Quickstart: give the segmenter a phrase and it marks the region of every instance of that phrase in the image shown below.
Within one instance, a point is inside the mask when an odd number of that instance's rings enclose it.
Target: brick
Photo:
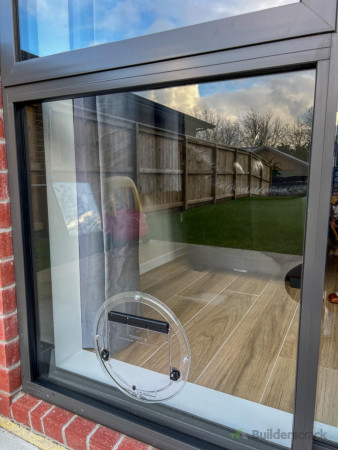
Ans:
[[[11,225],[10,206],[10,203],[0,203],[0,228],[9,228]],[[1,144],[0,146],[1,148]]]
[[[111,450],[119,440],[122,435],[117,432],[104,427],[100,426],[91,437],[89,443],[89,450]]]
[[[14,267],[14,260],[8,260],[10,261],[6,261],[0,262],[0,287],[5,287],[14,284],[15,280]],[[1,336],[0,339],[2,339]]]
[[[46,436],[51,438],[63,444],[63,440],[62,429],[74,415],[73,414],[60,408],[56,407],[44,417],[43,422],[45,433]]]
[[[6,417],[11,418],[11,404],[14,396],[10,395],[6,395],[5,393],[0,393],[0,413],[1,415]]]
[[[8,200],[9,198],[8,178],[8,174],[6,173],[0,173],[0,200]],[[1,128],[0,131],[1,133]]]
[[[18,335],[18,326],[17,315],[18,314],[14,313],[13,314],[6,316],[0,316],[0,340],[5,341],[12,339]]]
[[[0,232],[0,259],[3,259],[8,258],[13,256],[12,237],[12,232]]]
[[[42,418],[47,412],[47,411],[51,409],[52,405],[46,402],[42,401],[35,409],[30,412],[30,414],[32,429],[42,434],[43,434],[42,422]]]
[[[0,368],[0,390],[6,392],[11,393],[17,390],[21,385],[21,369],[19,364],[18,366],[11,368]]]
[[[9,288],[3,288],[5,289],[0,288],[0,314],[7,314],[12,312],[16,310],[16,290],[14,286],[13,286]]]
[[[147,450],[149,446],[148,445],[128,437],[125,437],[119,445],[118,448],[118,450]]]
[[[3,144],[0,144],[0,169],[7,169],[7,158],[5,144],[1,143]]]
[[[30,427],[29,412],[39,403],[39,399],[36,398],[27,394],[24,395],[18,399],[19,400],[14,401],[11,408],[12,412],[12,416],[15,421],[28,427]]]
[[[3,118],[4,117],[0,116],[0,138],[4,138],[5,137],[4,132],[4,125]]]
[[[15,340],[9,343],[0,343],[0,366],[5,367],[9,367],[19,362],[20,358],[19,341],[19,339],[15,339]]]
[[[95,423],[88,420],[80,417],[76,417],[69,425],[64,432],[66,440],[65,444],[69,447],[74,450],[87,450],[86,439],[89,434],[93,431],[96,425]]]

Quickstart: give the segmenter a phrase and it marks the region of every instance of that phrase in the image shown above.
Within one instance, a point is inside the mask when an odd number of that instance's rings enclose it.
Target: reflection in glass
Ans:
[[[104,302],[117,294],[140,290],[160,300],[175,314],[185,330],[191,349],[189,380],[178,395],[164,404],[210,421],[287,446],[291,443],[299,307],[314,87],[314,71],[303,71],[284,74],[139,92],[110,94],[36,104],[26,107],[30,169],[33,224],[32,237],[36,271],[40,345],[38,349],[40,374],[63,383],[69,375],[93,380],[95,390],[100,391],[106,385],[117,387],[103,372],[94,352],[94,328],[97,312]],[[169,376],[167,337],[118,324],[109,349],[109,363],[121,368],[130,380],[147,375],[152,382]],[[135,301],[120,305],[117,313],[161,320],[161,316]],[[169,359],[184,367],[178,336],[172,336]],[[276,422],[287,438],[265,434]]]
[[[315,414],[314,434],[321,439],[338,443],[338,359],[337,355],[338,349],[338,244],[338,134],[336,133],[334,156],[332,184],[332,188],[330,200],[330,208],[326,272],[324,290],[320,353],[318,373],[316,409]]]
[[[29,59],[116,41],[200,23],[254,11],[292,3],[298,3],[299,0],[244,0],[228,1],[214,0],[210,1],[202,0],[172,0],[165,2],[157,0],[118,0],[88,0],[84,1],[74,0],[59,0],[58,2],[41,0],[19,0],[19,15],[21,54],[21,59]]]

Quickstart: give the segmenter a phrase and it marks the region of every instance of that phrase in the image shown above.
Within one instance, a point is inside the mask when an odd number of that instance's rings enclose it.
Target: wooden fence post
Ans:
[[[214,163],[214,168],[213,173],[214,171],[213,178],[213,190],[212,194],[213,198],[213,203],[216,204],[217,198],[217,171],[218,153],[218,148],[217,143],[214,148],[214,159],[213,157]]]
[[[234,167],[233,190],[233,195],[234,199],[236,199],[237,191],[237,171],[238,155],[238,151],[236,148],[235,152]]]
[[[252,180],[252,155],[250,152],[249,157],[249,178],[248,182],[249,192],[248,194],[250,198],[251,196]]]
[[[259,190],[260,196],[263,196],[262,188],[263,182],[263,178],[264,166],[262,162],[261,161],[260,170],[260,175],[259,186]]]
[[[182,192],[183,210],[187,210],[188,202],[188,150],[188,138],[184,135],[183,142],[183,165],[184,165],[183,169]]]
[[[139,127],[138,123],[135,123],[135,182],[138,192],[140,192],[140,166],[139,162],[140,158],[139,151]]]

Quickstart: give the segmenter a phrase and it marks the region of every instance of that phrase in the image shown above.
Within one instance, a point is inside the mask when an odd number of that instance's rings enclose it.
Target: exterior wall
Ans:
[[[3,110],[1,92],[1,78],[0,81],[0,415],[34,432],[70,449],[77,450],[103,450],[108,449],[131,450],[148,450],[152,447],[69,412],[30,395],[23,393],[21,383],[19,335],[17,315],[14,268],[14,259],[12,243],[12,227],[10,213],[10,203],[3,117]],[[4,420],[0,418],[0,427]]]
[[[18,322],[17,318],[13,252],[12,245],[12,232],[10,214],[10,205],[6,154],[1,91],[0,89],[0,413],[6,417],[10,417],[10,406],[14,397],[21,389],[20,357],[19,350]]]

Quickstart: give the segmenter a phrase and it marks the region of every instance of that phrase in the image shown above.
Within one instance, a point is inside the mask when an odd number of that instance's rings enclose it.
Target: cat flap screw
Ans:
[[[181,375],[180,371],[178,369],[174,368],[173,368],[170,374],[170,380],[175,381],[179,380],[179,379]]]
[[[101,352],[101,357],[104,361],[108,361],[109,359],[109,351],[105,349],[104,348]]]

